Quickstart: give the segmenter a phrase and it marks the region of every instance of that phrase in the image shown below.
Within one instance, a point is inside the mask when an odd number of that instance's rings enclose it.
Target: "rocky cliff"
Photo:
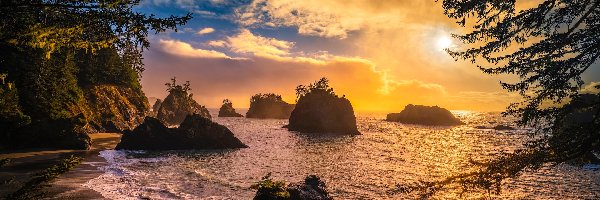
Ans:
[[[149,112],[149,104],[143,92],[139,89],[109,85],[98,85],[85,89],[85,98],[87,101],[86,117],[90,126],[99,132],[121,132],[125,130],[132,129],[141,123]]]

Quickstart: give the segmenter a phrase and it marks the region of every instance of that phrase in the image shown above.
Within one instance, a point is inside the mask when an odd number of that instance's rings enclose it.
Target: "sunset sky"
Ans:
[[[502,111],[510,102],[518,100],[518,95],[504,92],[499,85],[500,80],[509,81],[517,79],[509,76],[493,76],[484,74],[469,62],[455,61],[442,50],[446,48],[463,48],[458,42],[450,38],[450,33],[461,33],[466,31],[445,16],[440,3],[433,0],[393,0],[377,1],[355,0],[253,0],[239,0],[235,1],[217,0],[196,1],[190,0],[146,0],[137,8],[143,12],[152,13],[160,17],[193,13],[194,18],[176,32],[169,32],[151,36],[151,48],[144,53],[146,68],[142,80],[143,89],[148,97],[164,98],[167,94],[164,84],[175,75],[179,81],[189,80],[196,100],[201,104],[212,108],[219,107],[223,99],[230,98],[236,108],[247,108],[252,94],[272,92],[283,95],[284,99],[292,104],[295,99],[295,87],[300,84],[307,84],[326,76],[336,93],[347,97],[357,111],[400,111],[407,104],[436,105],[455,110]],[[597,63],[584,76],[584,80],[589,83],[600,80],[600,70]]]

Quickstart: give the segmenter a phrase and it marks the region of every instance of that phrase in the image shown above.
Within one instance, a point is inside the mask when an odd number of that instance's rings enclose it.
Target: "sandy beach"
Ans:
[[[4,196],[17,190],[23,182],[27,181],[34,174],[60,162],[64,159],[74,155],[79,156],[84,158],[83,163],[66,173],[61,175],[56,179],[48,184],[43,190],[47,195],[48,199],[104,199],[100,194],[90,189],[82,187],[87,181],[99,176],[102,172],[97,168],[105,164],[105,159],[97,155],[100,151],[108,149],[113,149],[120,140],[121,134],[113,133],[97,133],[89,135],[92,139],[92,149],[86,151],[82,150],[35,149],[0,152],[0,158],[10,158],[11,160],[8,165],[0,169],[0,181],[13,179],[13,181],[0,188],[0,196]]]

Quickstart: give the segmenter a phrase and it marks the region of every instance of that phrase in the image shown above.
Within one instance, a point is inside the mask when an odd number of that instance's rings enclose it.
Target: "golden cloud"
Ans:
[[[214,32],[215,30],[216,29],[209,27],[205,27],[207,28],[204,28],[200,30],[195,34],[199,35],[202,35]]]
[[[179,56],[191,58],[221,58],[232,59],[232,58],[221,52],[210,50],[198,49],[193,47],[188,43],[177,40],[173,40],[161,39],[159,43],[163,51],[167,53]]]

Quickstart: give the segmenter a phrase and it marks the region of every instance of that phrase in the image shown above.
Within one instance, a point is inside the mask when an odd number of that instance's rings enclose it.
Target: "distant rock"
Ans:
[[[456,118],[449,110],[435,106],[428,106],[408,104],[401,113],[391,113],[387,115],[386,120],[389,121],[404,123],[408,124],[431,125],[447,126],[462,125],[466,124]]]
[[[293,183],[287,186],[287,190],[290,195],[290,199],[297,200],[332,200],[333,198],[329,196],[326,186],[324,182],[320,180],[320,178],[314,175],[309,175],[311,176],[306,177],[304,182],[298,183]]]
[[[246,115],[247,118],[261,118],[288,119],[294,109],[295,105],[293,104],[289,104],[282,100],[281,96],[276,94],[270,93],[265,94],[257,94],[251,97],[250,103],[250,107]]]
[[[495,126],[491,129],[498,130],[514,130],[514,128],[510,126],[506,125],[497,125]]]
[[[220,109],[219,112],[218,117],[244,117],[243,115],[236,112],[232,105],[232,103],[229,99],[225,99],[223,102],[223,104]]]
[[[156,118],[160,120],[168,126],[177,125],[181,123],[185,119],[187,115],[194,114],[198,114],[206,118],[211,119],[211,115],[207,109],[199,104],[192,98],[194,94],[187,94],[191,90],[189,87],[189,82],[186,82],[183,86],[176,84],[175,78],[173,78],[171,83],[167,83],[169,94],[160,105],[160,107],[157,112]]]
[[[243,148],[248,147],[240,141],[229,129],[222,125],[215,123],[199,114],[187,115],[178,128],[169,128],[162,124],[160,120],[150,117],[146,117],[145,121],[132,131],[125,131],[121,140],[115,149],[142,150],[172,150],[195,149],[224,149]]]
[[[514,130],[516,129],[512,127],[507,125],[504,125],[500,124],[502,125],[497,125],[492,127],[484,126],[475,126],[476,129],[486,129],[503,130]]]
[[[299,98],[295,108],[292,112],[287,127],[289,130],[307,133],[325,133],[348,134],[361,134],[357,129],[356,120],[352,106],[349,100],[344,97],[339,97],[334,93],[332,88],[329,88],[327,79],[323,78],[315,83],[308,86],[299,86],[297,90],[303,90],[299,94]]]

